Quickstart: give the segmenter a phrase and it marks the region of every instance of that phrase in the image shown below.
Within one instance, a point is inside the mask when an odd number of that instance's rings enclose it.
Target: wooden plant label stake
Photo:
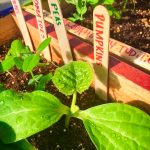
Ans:
[[[109,50],[108,52],[109,46],[109,36],[110,18],[106,8],[103,6],[99,6],[101,5],[97,6],[96,6],[93,13],[93,23],[94,41],[94,61],[95,79],[95,91],[96,93],[102,100],[107,101],[108,97],[108,64]]]
[[[29,33],[26,25],[24,17],[22,11],[19,1],[20,0],[11,0],[11,2],[13,6],[16,16],[17,17],[21,32],[22,32],[22,35],[24,39],[26,45],[29,46],[30,50],[33,51],[33,48]]]
[[[63,59],[65,64],[66,64],[73,60],[71,50],[68,39],[66,31],[63,20],[63,18],[60,6],[58,0],[48,0],[49,5],[52,17],[54,24],[55,29],[57,36],[59,44],[61,51],[62,57]]]
[[[110,37],[109,44],[109,50],[112,54],[116,55],[122,59],[126,60],[126,61],[131,63],[132,64],[142,68],[143,69],[147,71],[150,71],[150,54],[147,53],[135,48],[123,43],[118,41],[111,38]],[[78,25],[75,23],[71,22],[68,20],[64,18],[65,26],[67,31],[72,34],[89,43],[93,43],[93,31],[82,26]],[[53,21],[49,12],[45,10],[43,10],[44,18],[46,21],[52,24],[53,24]],[[36,14],[35,13],[32,6],[30,5],[31,6],[27,6],[23,8],[28,12],[32,14]]]
[[[36,17],[38,28],[38,29],[40,36],[41,42],[47,38],[47,35],[45,25],[43,16],[43,12],[41,0],[33,0],[34,9],[35,11]],[[43,52],[44,57],[48,60],[51,61],[51,58],[49,46],[47,46]]]

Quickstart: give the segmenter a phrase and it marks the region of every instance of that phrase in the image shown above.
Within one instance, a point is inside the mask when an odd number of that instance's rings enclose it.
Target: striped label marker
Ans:
[[[93,23],[94,41],[94,61],[95,79],[95,91],[96,93],[102,100],[107,101],[108,97],[108,68],[109,46],[109,34],[110,20],[109,15],[105,7],[98,5],[100,6],[96,6],[93,13]]]
[[[66,64],[73,60],[73,59],[70,46],[69,43],[66,31],[63,20],[63,18],[60,6],[58,1],[56,0],[50,0],[48,1],[52,17],[54,24],[55,30],[57,35],[58,41],[60,47],[63,60],[65,64]]]
[[[45,25],[43,16],[43,12],[41,0],[33,0],[34,9],[36,16],[37,23],[38,27],[38,29],[40,36],[41,42],[47,38],[47,35]],[[48,45],[44,50],[43,53],[44,57],[48,60],[51,61],[50,49]]]
[[[22,11],[19,1],[20,0],[11,0],[11,2],[13,6],[16,16],[17,17],[21,32],[22,32],[22,35],[24,39],[26,45],[29,46],[30,50],[33,51],[33,48],[29,33],[26,25],[24,17]]]

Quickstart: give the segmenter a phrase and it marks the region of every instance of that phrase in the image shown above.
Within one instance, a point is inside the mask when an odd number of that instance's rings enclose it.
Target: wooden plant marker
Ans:
[[[59,44],[61,51],[62,57],[64,61],[65,65],[66,64],[73,60],[73,59],[70,46],[69,43],[66,31],[63,20],[63,18],[60,6],[58,0],[48,0],[49,6],[51,13],[54,24],[54,25],[56,32]]]
[[[30,50],[33,51],[33,48],[29,33],[26,25],[24,17],[22,11],[19,1],[20,0],[11,0],[11,2],[13,6],[16,16],[17,17],[21,32],[22,32],[22,35],[24,39],[26,45],[29,46]]]
[[[130,64],[140,67],[142,70],[146,70],[146,71],[150,72],[150,54],[147,53],[135,48],[128,45],[124,43],[118,41],[111,38],[110,37],[109,44],[109,48],[110,54],[116,55],[120,59],[122,59],[128,62],[130,62]],[[82,39],[88,43],[93,43],[93,31],[70,21],[64,18],[65,26],[67,31],[72,34]],[[45,10],[43,10],[44,18],[46,21],[52,24],[53,24],[53,21],[49,12]],[[28,12],[35,15],[32,4],[23,8]]]
[[[108,64],[109,50],[108,52],[109,46],[109,34],[110,20],[109,15],[105,7],[98,5],[100,6],[96,6],[93,13],[93,23],[94,41],[94,61],[95,79],[95,91],[96,93],[102,100],[107,101],[108,99]]]
[[[43,16],[43,12],[41,0],[33,0],[34,9],[35,11],[36,17],[38,28],[38,29],[40,36],[41,42],[47,38],[47,35],[45,25]],[[50,49],[48,45],[43,52],[44,57],[48,60],[51,61]]]

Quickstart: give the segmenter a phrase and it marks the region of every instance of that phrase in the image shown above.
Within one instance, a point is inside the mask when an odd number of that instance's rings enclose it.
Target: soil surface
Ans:
[[[123,13],[122,11],[122,16],[120,20],[118,20],[112,19],[111,26],[111,30],[110,28],[111,33],[111,37],[119,41],[121,41],[127,44],[144,51],[150,53],[150,0],[132,0],[127,4],[126,9]],[[120,8],[121,2],[117,2],[115,6],[118,11]]]
[[[128,0],[128,2],[126,6],[126,9],[123,9],[123,2],[125,1],[120,0],[116,0],[116,1],[114,4],[114,8],[119,11],[122,15],[121,14],[121,19],[116,19],[112,17],[111,18],[110,33],[110,37],[127,44],[143,51],[150,53],[150,0]],[[77,23],[87,27],[88,28],[92,29],[93,27],[92,22],[93,18],[92,13],[93,15],[93,9],[90,7],[89,6],[88,11],[83,22],[77,22]]]

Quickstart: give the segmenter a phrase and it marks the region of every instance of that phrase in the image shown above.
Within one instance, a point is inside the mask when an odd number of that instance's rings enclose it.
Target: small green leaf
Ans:
[[[4,89],[5,90],[4,86],[1,82],[0,85],[0,91],[1,93]]]
[[[87,3],[91,5],[95,5],[99,3],[100,0],[87,0]]]
[[[1,70],[0,68],[1,72],[5,72],[10,70],[10,69],[14,67],[14,57],[12,56],[7,57],[5,60],[4,59],[1,63]]]
[[[11,47],[9,51],[6,56],[6,58],[11,55],[15,57],[19,57],[21,52],[23,51],[21,50],[25,48],[25,47],[23,43],[21,43],[23,42],[19,40],[15,40],[11,43]]]
[[[21,54],[32,54],[32,53],[27,45],[26,47],[21,50]]]
[[[37,150],[26,140],[22,140],[17,142],[9,144],[4,144],[4,143],[0,141],[0,150]]]
[[[136,108],[125,104],[121,104],[111,103],[110,104],[106,104],[98,106],[88,109],[84,111],[80,111],[78,115],[79,115],[78,118],[82,119],[86,129],[91,139],[95,145],[97,149],[98,150],[107,150],[105,149],[114,150],[148,150],[150,147],[150,118],[147,114]]]
[[[15,57],[14,60],[14,62],[17,68],[21,70],[22,70],[23,60],[19,57]]]
[[[53,75],[50,73],[48,74],[43,76],[40,80],[36,88],[36,90],[44,90],[47,83],[52,79]]]
[[[72,95],[75,91],[81,93],[87,89],[88,89],[93,79],[93,71],[91,67],[88,63],[81,61],[76,61],[72,62],[59,68],[57,68],[53,77],[52,80],[55,85],[59,90],[61,92],[66,95]]]
[[[41,57],[37,54],[33,54],[31,55],[30,55],[24,59],[23,65],[22,68],[24,72],[31,72],[35,66],[36,67],[38,65],[40,58]]]
[[[50,44],[51,40],[51,38],[48,38],[46,39],[41,43],[37,49],[37,52],[35,53],[40,53],[42,51]]]
[[[36,83],[42,78],[43,74],[38,74],[40,75],[36,75],[31,79],[29,80],[28,85],[32,85]]]
[[[79,0],[76,6],[76,11],[77,9],[78,15],[79,13],[81,17],[82,16],[87,12],[86,0]]]
[[[73,13],[73,16],[68,18],[70,21],[75,22],[79,20],[80,21],[82,21],[83,17],[82,19],[81,16],[77,13]]]
[[[69,114],[69,108],[61,103],[56,97],[48,93],[41,91],[35,91],[31,93],[27,93],[23,95],[15,92],[13,91],[7,90],[0,93],[0,140],[4,143],[6,144],[18,141],[22,139],[24,139],[34,134],[47,128],[53,124],[58,121],[63,114]]]

